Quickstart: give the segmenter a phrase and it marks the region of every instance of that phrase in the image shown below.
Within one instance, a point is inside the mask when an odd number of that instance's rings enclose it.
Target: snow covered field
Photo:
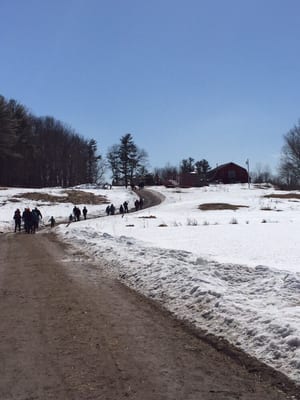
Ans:
[[[142,293],[158,301],[180,318],[189,321],[206,331],[225,338],[235,345],[284,373],[300,384],[300,259],[299,240],[300,218],[300,192],[295,192],[288,197],[264,197],[268,195],[287,195],[272,188],[253,187],[249,189],[247,185],[218,185],[201,188],[182,189],[150,188],[166,196],[162,205],[121,216],[117,215],[57,226],[55,230],[62,238],[75,244],[96,260],[106,260],[110,270],[120,276],[123,281]],[[0,231],[12,230],[12,215],[16,208],[33,207],[38,205],[47,223],[51,215],[58,221],[67,219],[73,208],[72,203],[54,204],[19,199],[18,203],[8,201],[14,194],[29,191],[28,189],[0,189]],[[107,190],[85,189],[86,191],[104,195],[117,207],[126,199],[133,206],[135,194],[122,188]],[[90,215],[105,215],[106,204],[93,206],[87,205]],[[222,208],[216,211],[214,203],[220,203],[239,206],[236,210]],[[60,194],[62,189],[44,189],[33,191]],[[200,210],[199,206],[208,203],[209,210]]]

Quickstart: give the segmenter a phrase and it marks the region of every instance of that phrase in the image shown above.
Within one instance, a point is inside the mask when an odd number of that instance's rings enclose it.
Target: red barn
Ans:
[[[248,173],[246,169],[232,162],[225,164],[221,165],[211,170],[207,174],[207,180],[212,183],[215,182],[227,184],[234,183],[248,183]]]

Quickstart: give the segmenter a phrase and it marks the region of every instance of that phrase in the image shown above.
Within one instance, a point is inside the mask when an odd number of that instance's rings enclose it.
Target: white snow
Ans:
[[[300,198],[265,198],[270,194],[287,194],[273,189],[243,185],[218,185],[201,188],[182,189],[150,188],[166,196],[162,205],[121,216],[117,215],[57,226],[55,230],[62,238],[75,244],[101,264],[103,260],[109,269],[127,284],[149,297],[159,302],[181,319],[186,320],[206,331],[222,337],[285,374],[300,385],[300,261],[299,252]],[[28,188],[0,190],[0,231],[12,229],[12,217],[14,209],[26,206],[34,207],[37,203],[24,201],[13,203],[7,200],[15,193],[28,192]],[[114,188],[110,190],[86,189],[87,191],[108,196],[109,200],[118,207],[126,198],[133,207],[135,195],[129,190]],[[72,210],[73,204],[44,205],[38,202],[46,221],[53,215],[57,221],[68,216]],[[229,210],[201,211],[198,206],[205,203],[228,203],[242,206],[235,211]],[[104,215],[106,205],[88,206],[89,215]],[[51,193],[56,194],[63,189],[51,189]],[[50,189],[41,190],[49,193]]]

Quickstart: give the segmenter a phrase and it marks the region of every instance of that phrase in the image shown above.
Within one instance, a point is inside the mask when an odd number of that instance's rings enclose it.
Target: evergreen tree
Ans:
[[[206,178],[207,173],[211,168],[207,160],[206,159],[202,159],[202,160],[196,162],[195,165],[196,170],[198,175],[200,175],[203,179],[207,179]]]
[[[147,161],[147,155],[146,151],[138,148],[134,142],[132,135],[129,133],[121,137],[119,145],[115,145],[110,148],[107,154],[107,160],[110,168],[112,172],[112,177],[115,184],[123,183],[126,187],[130,184],[135,180],[140,178],[140,173],[145,172]]]
[[[193,172],[194,170],[194,159],[190,157],[188,159],[184,159],[181,161],[180,168],[180,172],[182,173],[186,173]]]

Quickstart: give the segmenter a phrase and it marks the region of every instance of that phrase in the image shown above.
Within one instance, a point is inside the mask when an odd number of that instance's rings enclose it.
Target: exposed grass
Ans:
[[[218,210],[236,210],[240,208],[248,208],[248,206],[242,205],[235,205],[227,203],[204,203],[200,205],[199,204],[198,208],[203,211]]]
[[[157,226],[159,227],[167,227],[168,225],[164,223],[163,223],[159,225]]]
[[[300,199],[300,194],[298,193],[293,193],[289,192],[291,193],[279,194],[272,194],[262,196],[265,198],[270,198],[287,199]]]
[[[146,219],[155,219],[158,217],[151,215],[147,216],[141,216],[137,218]]]
[[[106,196],[98,195],[96,195],[90,192],[88,192],[77,190],[69,190],[65,192],[68,196],[70,202],[74,204],[95,204],[93,205],[102,204],[108,204],[110,203]]]
[[[65,195],[61,196],[57,196],[45,193],[33,192],[28,192],[21,194],[15,195],[14,198],[22,198],[35,201],[39,201],[59,203],[85,204],[94,204],[92,205],[101,204],[108,204],[109,202],[105,196],[98,195],[98,197],[92,193],[78,190],[67,190],[62,192]]]
[[[278,209],[274,209],[270,207],[263,207],[261,208],[260,209],[260,210],[265,211],[274,211],[279,212],[283,210]]]

